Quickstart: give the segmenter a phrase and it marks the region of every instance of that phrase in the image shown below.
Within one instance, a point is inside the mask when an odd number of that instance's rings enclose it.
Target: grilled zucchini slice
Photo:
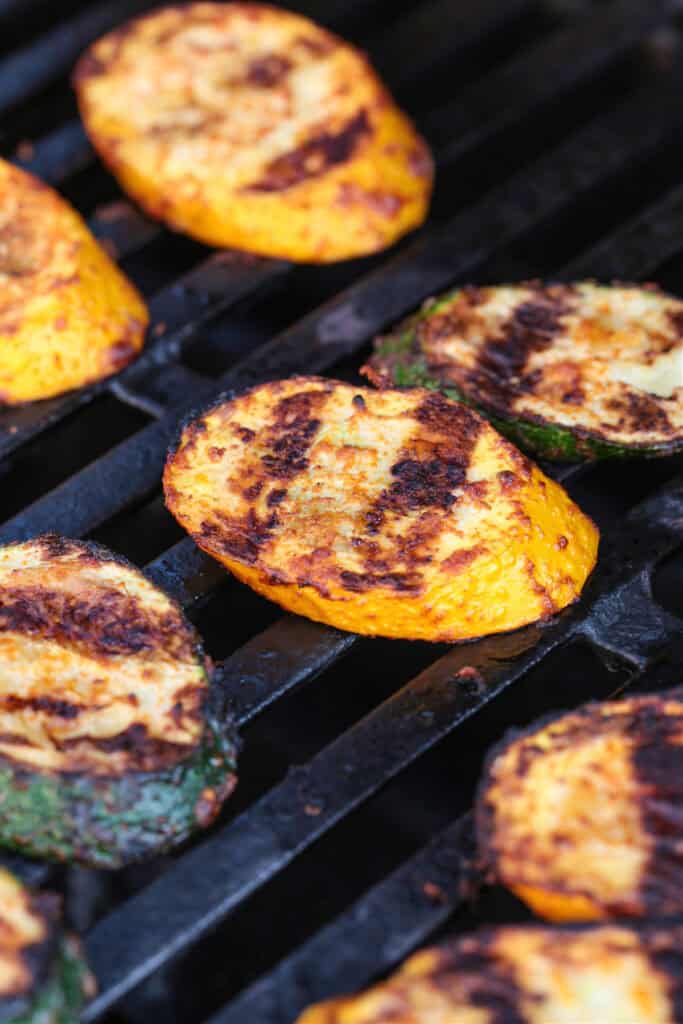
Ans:
[[[431,154],[407,117],[400,111],[363,55],[350,45],[305,18],[265,3],[200,3],[168,7],[134,20],[96,42],[78,63],[73,79],[83,120],[94,146],[123,186],[153,217],[212,246],[231,246],[259,254],[306,262],[335,261],[379,251],[422,222],[427,212],[433,177]]]
[[[669,455],[683,448],[683,301],[664,294],[653,286],[601,285],[591,282],[562,285],[530,282],[506,286],[461,288],[429,303],[415,316],[375,343],[375,354],[363,371],[378,387],[425,387],[437,389],[474,406],[501,431],[536,453],[556,460],[637,455]]]
[[[130,564],[98,546],[48,535],[0,549],[0,844],[34,855],[110,868],[167,849],[211,821],[235,784],[235,740],[230,723],[220,720],[210,705],[210,687],[198,637],[177,606]]]
[[[323,379],[303,377],[268,383],[210,408],[186,425],[165,469],[164,484],[168,508],[199,545],[250,586],[287,609],[340,628],[366,634],[443,641],[459,640],[510,629],[547,617],[576,599],[597,558],[598,531],[562,490],[473,411],[438,394],[420,390],[380,392]]]
[[[59,921],[59,898],[52,894],[33,892],[25,887],[9,872],[0,867],[0,1020],[5,1024],[77,1024],[86,997],[93,994],[94,983],[75,940],[62,934]]]
[[[142,347],[149,314],[141,297],[95,240],[77,213],[55,192],[34,177],[0,159],[0,404],[13,405],[57,395],[107,377],[129,364]]]
[[[666,694],[642,696],[600,704],[588,704],[578,710],[539,723],[522,733],[511,733],[493,751],[486,766],[477,801],[477,826],[480,857],[492,877],[510,888],[542,916],[553,921],[601,919],[617,915],[631,916],[683,914],[683,787],[683,690]]]
[[[417,1024],[646,1024],[680,1024],[683,1007],[683,927],[662,925],[636,929],[624,926],[597,926],[573,929],[530,926],[482,930],[444,945],[418,952],[386,981],[358,996],[333,1000],[311,1008],[300,1017],[298,1024]]]

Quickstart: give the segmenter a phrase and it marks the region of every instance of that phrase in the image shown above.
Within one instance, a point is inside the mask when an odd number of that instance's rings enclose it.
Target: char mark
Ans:
[[[570,309],[566,293],[541,289],[534,299],[520,303],[513,312],[496,337],[491,338],[483,345],[475,368],[470,375],[470,383],[481,400],[508,411],[513,395],[522,390],[533,390],[535,382],[532,375],[524,379],[524,370],[531,355],[550,346],[554,338],[562,329],[562,318]]]
[[[527,1018],[523,1009],[524,995],[517,984],[513,968],[496,954],[494,933],[484,933],[475,940],[463,940],[441,949],[439,962],[430,977],[431,984],[448,995],[454,988],[461,990],[464,977],[468,1003],[472,1006],[487,1010],[489,1024],[525,1024]]]
[[[354,154],[360,143],[372,131],[367,111],[362,110],[337,132],[323,132],[290,152],[279,157],[269,164],[263,178],[247,187],[245,191],[256,192],[277,192],[286,190],[308,179],[319,176],[333,167],[348,161]]]
[[[272,88],[278,85],[286,76],[292,67],[291,61],[281,55],[271,54],[251,61],[246,76],[247,83],[260,88]]]
[[[146,613],[135,599],[113,589],[101,588],[91,594],[71,594],[37,586],[0,589],[0,632],[14,632],[82,649],[87,655],[101,657],[132,655],[158,650],[179,658],[191,658],[196,644],[196,637],[175,612],[154,616]]]
[[[110,737],[98,737],[87,735],[79,736],[57,742],[53,739],[56,747],[63,752],[75,752],[77,762],[79,748],[92,748],[107,754],[124,753],[129,771],[152,771],[159,770],[174,764],[188,755],[189,745],[176,743],[152,737],[143,723],[135,723],[122,732]]]
[[[681,837],[683,833],[683,746],[680,741],[683,730],[683,712],[678,714],[651,703],[640,706],[630,724],[629,733],[634,742],[633,755],[633,767],[640,789],[642,827],[650,842],[650,855],[642,874],[640,895],[646,912],[654,914],[683,914],[683,858],[681,854]]]
[[[644,392],[625,389],[623,394],[609,401],[607,407],[619,416],[617,426],[621,429],[631,432],[643,432],[670,435],[674,430],[666,410],[656,398]]]
[[[30,710],[38,712],[45,712],[50,715],[68,720],[76,719],[84,710],[90,710],[81,704],[76,704],[64,699],[58,699],[45,696],[38,697],[24,698],[13,695],[0,698],[0,712],[20,712],[24,710]]]
[[[275,409],[274,420],[264,441],[266,451],[261,457],[261,462],[268,476],[281,480],[289,480],[306,469],[308,465],[308,453],[322,422],[312,414],[319,409],[326,399],[328,392],[324,390],[319,391],[299,392],[282,399]]]
[[[407,572],[403,573],[396,572],[376,573],[360,573],[349,571],[342,571],[339,578],[342,585],[345,589],[355,593],[361,593],[381,586],[388,587],[399,593],[419,594],[422,586],[420,574]]]

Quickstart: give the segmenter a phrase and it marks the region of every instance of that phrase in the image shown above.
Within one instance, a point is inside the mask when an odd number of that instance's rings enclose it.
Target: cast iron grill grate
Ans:
[[[193,1022],[289,1024],[309,1001],[363,985],[443,929],[523,913],[513,901],[492,892],[470,907],[465,897],[471,797],[485,750],[507,725],[523,724],[542,712],[624,689],[674,684],[683,660],[678,589],[683,527],[683,459],[605,466],[549,467],[603,528],[601,561],[583,601],[547,626],[453,648],[362,639],[283,614],[233,581],[183,537],[162,506],[159,483],[165,452],[183,414],[219,393],[297,372],[326,373],[354,380],[372,337],[433,293],[460,281],[540,276],[651,279],[683,295],[683,105],[683,51],[679,45],[676,3],[609,0],[597,3],[431,0],[418,4],[373,0],[289,3],[363,44],[436,149],[439,173],[432,220],[421,232],[381,258],[316,269],[208,250],[167,232],[132,208],[96,161],[76,117],[66,78],[75,57],[93,37],[151,3],[66,3],[57,13],[37,0],[0,0],[0,102],[2,151],[65,191],[149,298],[153,320],[145,355],[114,380],[61,399],[0,413],[0,541],[23,538],[48,529],[102,540],[135,560],[184,604],[204,634],[246,741],[239,792],[212,831],[172,857],[112,875],[13,861],[33,882],[63,887],[71,920],[83,933],[101,989],[85,1020]]]

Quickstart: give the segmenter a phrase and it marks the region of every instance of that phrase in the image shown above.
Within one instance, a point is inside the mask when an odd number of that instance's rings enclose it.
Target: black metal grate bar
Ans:
[[[464,155],[520,118],[547,96],[546,84],[548,68],[560,64],[564,76],[560,82],[556,78],[553,96],[576,85],[580,80],[596,73],[598,68],[613,60],[640,37],[647,27],[665,16],[671,4],[662,2],[645,8],[629,0],[590,20],[590,24],[552,37],[502,72],[502,81],[488,81],[462,98],[456,110],[443,111],[438,121],[448,127],[448,139],[455,139],[449,159]],[[109,385],[105,383],[55,401],[16,412],[11,411],[0,414],[0,429],[4,426],[4,435],[0,436],[0,455],[7,454],[81,405],[85,404]],[[177,317],[178,337],[171,339],[166,349],[172,358],[181,341],[193,337],[199,325],[226,308],[228,299],[204,297],[207,287],[201,279],[227,254],[218,254],[195,271],[202,312],[199,317],[193,317],[192,306],[183,305],[183,318]],[[116,222],[97,232],[117,244],[117,237],[127,239],[125,250],[119,241],[122,254],[139,243],[146,244],[160,231],[160,227],[133,214],[131,228],[125,223],[116,228]],[[131,374],[140,373],[149,362],[157,362],[163,346],[156,344],[152,330],[146,353],[136,365],[125,372],[124,381],[128,383]],[[69,162],[62,141],[54,138],[38,144],[38,162],[43,161],[42,146],[47,146],[45,160],[56,155],[62,164]],[[154,320],[167,321],[173,314],[164,309],[178,286],[171,286],[153,302]],[[252,284],[247,277],[242,285],[244,294],[259,287],[269,271],[263,260],[255,272]],[[81,153],[83,144],[78,125],[63,129]],[[492,9],[476,14],[491,32],[495,23]],[[510,95],[518,97],[509,107],[501,103],[501,98]],[[596,45],[587,48],[585,37],[594,33]],[[273,276],[279,276],[284,264],[274,264]],[[583,59],[568,59],[568,54],[583,54]],[[34,170],[35,158],[25,165]]]
[[[600,118],[524,172],[439,229],[426,234],[374,272],[233,367],[221,379],[218,387],[207,386],[205,394],[188,396],[186,411],[224,388],[242,388],[299,371],[322,372],[360,348],[373,335],[415,307],[423,299],[468,275],[506,244],[523,235],[580,197],[607,183],[612,176],[657,150],[683,122],[683,108],[679,102],[680,73],[664,93],[653,89],[623,105],[615,114]],[[16,540],[53,528],[70,535],[84,534],[152,489],[160,476],[166,448],[176,429],[179,411],[169,413],[121,444],[0,527],[0,540]]]
[[[265,977],[251,986],[211,1018],[210,1024],[290,1024],[311,1003],[345,992],[357,990],[368,982],[372,976],[395,965],[420,944],[438,927],[447,921],[462,900],[462,887],[467,879],[467,861],[471,844],[471,820],[469,814],[446,829],[422,850],[368,892],[344,913],[306,942]]]
[[[422,128],[438,150],[443,164],[451,163],[470,150],[482,145],[542,107],[551,105],[583,83],[588,82],[634,47],[649,30],[666,19],[676,7],[672,0],[645,5],[639,0],[624,0],[600,9],[590,17],[586,16],[577,24],[556,32],[525,50],[519,56],[464,91],[456,99],[433,111],[423,119]]]
[[[578,279],[598,273],[605,279],[640,280],[654,272],[664,262],[678,253],[683,246],[683,187],[677,187],[667,194],[664,198],[648,207],[609,236],[571,262],[565,271],[568,277]]]
[[[621,601],[625,586],[682,543],[683,537],[683,476],[635,509],[603,548],[599,567],[582,604],[563,613],[548,629],[536,627],[454,648],[303,766],[290,772],[286,779],[224,829],[184,857],[153,884],[94,928],[87,946],[103,989],[85,1017],[92,1021],[117,1000],[202,935],[337,823],[507,686],[517,680],[550,651],[581,630],[607,650],[614,630],[637,632],[643,618],[639,605]],[[249,660],[242,657],[236,663],[242,676],[250,676]],[[270,681],[271,690],[279,695],[283,681],[277,674]],[[608,633],[603,637],[595,622],[602,621]],[[297,621],[287,619],[283,628],[297,628]],[[319,812],[312,816],[305,809],[313,804]],[[110,950],[122,951],[113,964]],[[259,696],[261,708],[268,702]],[[241,691],[238,675],[234,685]]]

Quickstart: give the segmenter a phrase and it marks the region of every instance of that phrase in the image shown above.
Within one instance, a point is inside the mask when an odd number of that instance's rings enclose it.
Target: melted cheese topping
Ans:
[[[152,770],[187,756],[199,741],[203,727],[203,704],[208,683],[196,650],[197,638],[175,605],[136,570],[89,546],[50,538],[0,548],[0,756],[42,770],[119,774],[129,770]]]

